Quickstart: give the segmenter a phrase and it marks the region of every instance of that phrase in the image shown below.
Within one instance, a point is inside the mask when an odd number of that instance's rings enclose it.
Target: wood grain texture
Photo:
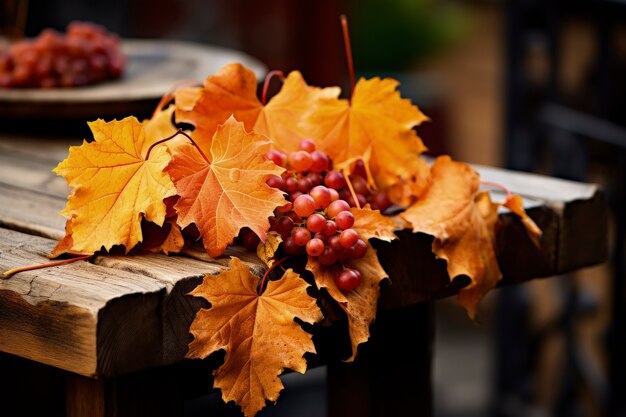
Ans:
[[[0,350],[85,375],[112,374],[159,364],[161,356],[160,342],[161,330],[158,308],[165,289],[165,285],[144,276],[81,262],[63,266],[20,273],[7,280],[0,280]],[[14,267],[48,262],[46,255],[56,242],[50,240],[0,228],[0,269],[4,271]]]
[[[19,274],[6,281],[0,281],[0,351],[8,352],[88,376],[111,377],[150,367],[176,363],[183,360],[190,338],[188,328],[198,309],[208,306],[205,300],[188,295],[205,274],[216,274],[227,267],[230,255],[242,258],[256,275],[261,275],[265,269],[255,255],[239,247],[233,247],[217,259],[210,258],[203,250],[189,249],[181,256],[145,255],[96,257],[92,264],[86,262]],[[500,265],[505,277],[502,284],[510,284],[566,272],[585,266],[603,262],[607,256],[607,232],[606,205],[601,191],[594,185],[479,167],[482,179],[498,182],[524,197],[528,212],[544,232],[542,247],[538,248],[532,244],[519,220],[504,209],[501,215],[502,226],[498,239]],[[62,142],[41,143],[34,139],[21,148],[14,139],[0,137],[0,227],[0,269],[47,261],[45,256],[64,233],[65,219],[57,213],[64,207],[68,192],[63,180],[49,171],[67,154],[67,144]],[[392,282],[383,284],[380,303],[383,312],[455,294],[470,281],[461,276],[451,283],[443,261],[435,259],[430,249],[432,238],[423,234],[413,234],[405,230],[398,233],[401,240],[390,243],[376,242],[379,257]]]

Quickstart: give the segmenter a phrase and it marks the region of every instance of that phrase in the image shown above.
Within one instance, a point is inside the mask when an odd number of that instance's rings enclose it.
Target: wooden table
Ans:
[[[195,312],[203,305],[200,299],[185,295],[199,283],[203,274],[221,272],[229,259],[225,256],[212,261],[200,252],[183,256],[144,255],[128,257],[98,256],[93,263],[85,262],[22,273],[0,283],[0,353],[0,403],[5,410],[11,402],[27,415],[110,416],[181,416],[183,400],[206,393],[212,385],[210,372],[221,359],[218,354],[203,361],[183,360],[190,340],[188,329]],[[320,354],[310,359],[310,364],[328,364],[329,416],[386,416],[413,415],[430,416],[432,411],[430,383],[433,328],[433,313],[428,301],[454,294],[469,281],[459,278],[450,283],[443,264],[430,253],[430,237],[403,232],[399,242],[377,244],[379,256],[393,283],[383,283],[378,317],[372,328],[372,338],[361,350],[356,363],[344,364],[339,359],[345,329],[342,321],[314,330]],[[498,238],[504,285],[560,274],[607,260],[607,209],[602,193],[596,185],[575,183],[551,178],[479,167],[483,179],[501,183],[526,198],[528,213],[544,232],[542,248],[535,248],[527,238],[519,221],[509,213],[501,213],[503,226]],[[0,270],[47,261],[46,255],[64,234],[65,219],[57,213],[64,207],[68,191],[64,181],[50,170],[67,155],[67,146],[81,141],[64,141],[6,134],[0,136]],[[264,268],[251,256],[246,257],[255,272],[261,274]]]

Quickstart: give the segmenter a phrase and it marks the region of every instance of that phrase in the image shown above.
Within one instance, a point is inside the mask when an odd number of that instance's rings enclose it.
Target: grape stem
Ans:
[[[288,259],[288,255],[273,264],[267,269],[263,276],[259,286],[258,289],[258,295],[260,295],[264,292],[265,288],[265,284],[268,277],[271,272],[278,266]]]
[[[195,147],[206,162],[209,163],[209,160],[204,153],[193,139],[186,133],[181,130],[183,129],[178,129],[175,133],[168,137],[160,140],[152,144],[149,148],[144,159],[148,161],[152,149],[158,145],[168,141],[180,134],[186,137]]]
[[[359,202],[356,194],[348,174],[347,168],[343,168],[342,170],[342,174],[343,174],[349,189],[351,195],[354,201],[357,208],[361,210],[360,202]]]
[[[15,268],[6,271],[2,273],[3,279],[8,278],[17,273],[27,271],[57,266],[72,263],[77,261],[86,260],[92,257],[94,255],[85,255],[82,256],[41,264]]]
[[[509,200],[512,196],[510,191],[503,185],[496,182],[488,181],[481,181],[480,184],[484,186],[489,186],[497,188],[503,191],[506,195],[506,200]]]
[[[353,58],[351,48],[349,33],[348,24],[346,15],[341,15],[340,17],[342,28],[344,42],[350,79],[351,85],[350,100],[351,100],[355,87],[355,75],[353,62]]]
[[[277,77],[282,81],[284,81],[285,77],[283,72],[279,70],[272,70],[266,75],[262,92],[262,103],[264,106],[267,102],[267,94],[269,87],[269,85],[273,77]]]

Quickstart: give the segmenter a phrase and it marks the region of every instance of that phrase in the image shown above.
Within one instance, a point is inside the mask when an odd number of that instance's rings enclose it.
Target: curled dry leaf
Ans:
[[[256,253],[260,260],[270,267],[276,262],[275,254],[283,240],[281,236],[278,232],[272,231],[269,232],[265,241],[259,242]]]
[[[213,257],[220,256],[238,234],[241,228],[248,227],[264,241],[270,224],[268,220],[275,208],[286,203],[282,192],[267,185],[266,180],[273,175],[280,175],[284,170],[262,156],[270,149],[270,142],[261,136],[246,132],[242,123],[231,117],[223,125],[219,126],[213,137],[206,161],[192,144],[180,145],[166,169],[174,182],[180,198],[175,206],[178,217],[178,223],[182,229],[193,223],[198,227],[207,253]]]
[[[180,89],[174,93],[176,104],[176,118],[178,122],[190,123],[196,127],[192,135],[205,154],[209,153],[211,145],[211,139],[219,126],[232,116],[243,124],[248,131],[252,129],[263,106],[256,96],[257,86],[256,74],[238,62],[226,65],[216,73],[205,80],[203,87],[189,87]]]
[[[69,156],[55,168],[54,172],[66,178],[73,191],[62,214],[69,216],[66,238],[59,242],[52,255],[57,256],[65,252],[91,254],[103,248],[108,250],[115,245],[123,245],[127,253],[142,239],[141,224],[142,217],[161,226],[165,218],[166,208],[162,200],[177,193],[173,184],[163,170],[170,160],[170,155],[165,148],[154,149],[147,161],[144,154],[155,140],[146,137],[144,125],[132,116],[119,121],[106,122],[101,119],[88,123],[96,141],[70,147]]]
[[[538,247],[540,246],[540,241],[542,234],[541,230],[532,219],[528,216],[523,207],[523,202],[522,198],[518,195],[512,195],[506,199],[502,205],[510,210],[519,216],[521,221],[525,228],[528,235],[534,244]]]
[[[460,291],[458,300],[466,309],[471,317],[475,317],[477,305],[484,294],[494,287],[501,278],[501,274],[495,252],[495,227],[498,220],[497,204],[492,202],[487,192],[478,192],[479,184],[479,176],[473,169],[464,164],[452,161],[447,155],[436,159],[432,167],[432,183],[419,200],[399,216],[410,224],[413,232],[421,232],[434,236],[432,249],[436,256],[447,261],[447,270],[451,279],[459,275],[467,275],[471,280],[470,285]]]
[[[366,256],[354,262],[345,263],[347,267],[356,269],[361,273],[362,281],[357,289],[347,292],[342,292],[335,283],[335,278],[342,270],[342,265],[334,265],[329,267],[321,265],[316,258],[309,257],[306,267],[314,276],[317,288],[325,288],[331,296],[345,312],[347,316],[352,350],[350,357],[345,360],[350,363],[356,358],[358,345],[367,341],[370,335],[369,327],[376,317],[377,303],[380,293],[380,282],[388,276],[378,261],[375,249],[368,244]]]
[[[316,353],[311,335],[304,331],[293,319],[297,318],[311,324],[321,320],[322,314],[313,298],[306,293],[308,284],[289,268],[280,280],[269,282],[265,291],[259,296],[256,289],[260,280],[237,258],[231,258],[230,269],[215,276],[207,275],[199,286],[193,290],[192,295],[204,298],[211,303],[211,308],[198,311],[190,330],[195,339],[190,343],[187,358],[203,358],[223,348],[226,352],[224,364],[217,369],[214,378],[215,387],[221,388],[223,401],[234,401],[239,404],[246,416],[253,416],[264,407],[266,400],[276,401],[283,386],[278,376],[287,368],[304,374],[307,363],[303,357],[306,352]]]

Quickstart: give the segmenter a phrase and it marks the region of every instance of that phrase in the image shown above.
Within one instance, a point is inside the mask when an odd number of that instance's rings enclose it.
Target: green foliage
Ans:
[[[420,59],[441,51],[463,35],[468,25],[468,17],[462,8],[458,5],[439,0],[360,0],[355,2],[352,14],[351,31],[353,35],[353,45],[357,66],[361,71],[404,70]]]

